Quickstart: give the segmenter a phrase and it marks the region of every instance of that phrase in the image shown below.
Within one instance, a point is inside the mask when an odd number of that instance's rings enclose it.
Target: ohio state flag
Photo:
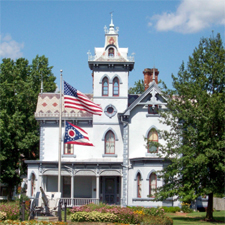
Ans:
[[[64,142],[66,144],[84,145],[89,146],[93,146],[93,145],[89,140],[88,134],[82,129],[81,128],[66,121],[65,133]]]

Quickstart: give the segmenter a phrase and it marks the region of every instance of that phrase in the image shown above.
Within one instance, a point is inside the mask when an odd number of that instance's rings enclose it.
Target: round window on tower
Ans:
[[[111,105],[106,106],[104,110],[105,115],[109,117],[110,118],[111,118],[116,115],[117,111],[115,107],[116,106],[114,106],[110,104]]]
[[[108,107],[107,110],[108,113],[111,114],[115,111],[114,110],[113,107]]]

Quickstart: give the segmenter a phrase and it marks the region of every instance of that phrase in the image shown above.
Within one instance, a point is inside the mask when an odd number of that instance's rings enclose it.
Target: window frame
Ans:
[[[153,115],[158,114],[159,109],[159,105],[155,105],[154,110],[152,109],[152,105],[148,105],[148,114],[152,114]]]
[[[115,52],[114,48],[110,47],[108,50],[108,57],[114,57],[115,56]],[[112,48],[112,54],[110,51]]]
[[[115,135],[110,129],[105,135],[105,154],[108,155],[115,155]],[[107,143],[112,143],[113,142],[114,144],[114,152],[113,153],[109,152],[108,151],[107,147]],[[107,137],[109,134],[113,135],[109,137],[109,142],[108,140],[107,142]],[[113,141],[111,141],[111,139],[110,141],[111,137],[113,137]],[[111,147],[111,144],[110,145]]]
[[[151,129],[148,134],[148,141],[155,142],[159,143],[158,142],[159,140],[159,136],[158,133],[156,129]],[[150,141],[151,133],[155,134],[152,132],[155,132],[157,136],[157,139],[153,140],[155,139],[151,140]],[[155,152],[151,152],[150,149],[149,145],[148,147],[148,153],[158,153],[158,146],[157,149]],[[152,147],[154,147],[153,145]]]
[[[113,96],[119,96],[119,81],[118,77],[115,77],[113,80]],[[115,86],[115,80],[117,80],[117,82],[118,86]],[[118,88],[117,94],[114,93],[116,92],[115,88]]]
[[[34,196],[35,195],[36,183],[35,184],[36,177],[34,173],[32,173],[31,176],[31,196]]]
[[[149,197],[154,198],[155,196],[156,191],[157,187],[157,176],[155,172],[154,172],[150,174],[149,179]],[[155,184],[152,184],[152,178],[153,174],[155,177]],[[153,194],[152,195],[152,190],[153,188],[152,187],[154,186],[154,190],[155,190]]]
[[[102,81],[102,96],[108,96],[109,94],[109,81],[107,77],[104,77]],[[107,83],[107,85],[105,85],[105,80]]]
[[[137,177],[137,198],[141,198],[141,176],[140,172],[138,172]]]
[[[63,154],[66,155],[74,155],[74,144],[64,144],[64,150]],[[68,146],[70,146],[72,150],[69,154],[68,152]]]

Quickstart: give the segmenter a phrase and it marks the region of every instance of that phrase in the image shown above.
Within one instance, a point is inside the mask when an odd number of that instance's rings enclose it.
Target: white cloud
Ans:
[[[163,14],[159,15],[154,15],[151,19],[152,21],[156,21],[155,28],[159,31],[174,31],[182,33],[194,33],[204,29],[213,25],[225,25],[225,0],[182,0],[175,13],[164,12]],[[149,26],[153,25],[150,21]]]
[[[22,57],[23,53],[20,51],[23,49],[24,45],[23,43],[19,43],[12,39],[12,37],[8,34],[4,36],[0,35],[0,41],[1,39],[0,48],[0,57],[5,58],[10,58],[15,59],[21,57]]]

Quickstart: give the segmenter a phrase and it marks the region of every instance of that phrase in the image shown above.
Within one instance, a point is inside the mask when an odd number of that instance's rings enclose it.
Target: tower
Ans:
[[[133,70],[134,66],[134,57],[128,57],[128,48],[120,48],[118,41],[118,33],[119,29],[114,27],[112,13],[111,16],[111,22],[108,30],[106,25],[104,29],[105,33],[105,43],[103,48],[95,48],[95,55],[93,56],[89,55],[88,61],[89,67],[92,71],[93,83],[93,99],[95,103],[100,104],[103,110],[102,116],[93,116],[93,143],[97,152],[103,152],[101,162],[107,164],[111,168],[116,168],[123,163],[124,159],[123,125],[118,117],[118,113],[124,112],[128,105],[128,82],[129,72]],[[124,190],[124,182],[126,183],[127,176],[120,174],[122,173],[109,177],[101,177],[100,183],[104,184],[102,189],[105,190],[103,195],[100,194],[100,199],[105,203],[107,196],[112,196],[108,199],[114,199],[110,204],[118,202],[119,197],[123,202]],[[114,190],[114,194],[106,192],[109,190]],[[109,189],[107,184],[113,184]],[[118,188],[119,186],[121,190],[119,192]]]
[[[111,13],[111,22],[108,30],[106,26],[104,27],[105,35],[105,42],[104,47],[100,48],[95,48],[95,55],[93,56],[89,55],[88,61],[89,67],[92,71],[93,83],[93,99],[95,103],[101,104],[104,112],[102,116],[98,117],[94,116],[93,123],[98,122],[118,122],[118,119],[116,115],[118,112],[122,112],[126,109],[127,105],[128,97],[128,81],[129,73],[134,67],[134,57],[128,55],[128,48],[120,48],[119,46],[118,39],[119,35],[118,34],[119,28],[114,29],[113,18]]]

